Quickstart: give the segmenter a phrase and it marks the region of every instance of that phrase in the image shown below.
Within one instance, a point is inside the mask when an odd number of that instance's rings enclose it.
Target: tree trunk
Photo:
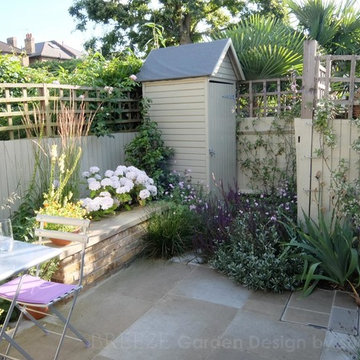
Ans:
[[[180,21],[180,45],[192,43],[191,34],[191,18],[190,14],[184,14]]]

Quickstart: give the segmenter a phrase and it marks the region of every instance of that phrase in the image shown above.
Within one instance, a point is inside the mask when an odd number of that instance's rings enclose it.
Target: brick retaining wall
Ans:
[[[129,263],[142,252],[143,248],[141,237],[145,234],[148,220],[151,214],[159,210],[159,207],[139,207],[130,211],[121,213],[113,217],[91,223],[89,231],[90,238],[86,250],[83,282],[84,286],[89,286],[108,276],[113,272],[118,269],[125,266]],[[78,281],[79,275],[80,256],[81,248],[81,244],[71,244],[63,247],[63,253],[59,256],[60,262],[59,267],[52,280],[65,283],[73,283]]]

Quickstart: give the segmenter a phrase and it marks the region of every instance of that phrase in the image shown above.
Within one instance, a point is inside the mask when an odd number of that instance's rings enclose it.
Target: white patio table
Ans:
[[[41,245],[23,242],[15,240],[12,252],[0,253],[0,281],[5,280],[17,274],[25,271],[44,262],[56,257],[63,251],[59,248],[53,248]],[[0,344],[4,339],[15,348],[28,360],[32,360],[30,355],[6,333],[6,329],[10,320],[21,286],[22,281],[19,281],[17,291],[11,304],[0,332]],[[3,354],[0,354],[0,359],[3,359]]]

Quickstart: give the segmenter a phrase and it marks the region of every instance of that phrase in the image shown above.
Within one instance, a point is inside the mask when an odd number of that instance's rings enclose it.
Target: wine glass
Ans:
[[[0,253],[2,253],[9,252],[13,250],[13,236],[11,220],[9,219],[0,219]]]

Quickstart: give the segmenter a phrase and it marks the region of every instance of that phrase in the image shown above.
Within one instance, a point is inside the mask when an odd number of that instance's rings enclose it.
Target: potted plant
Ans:
[[[54,200],[49,200],[45,199],[43,206],[38,212],[40,214],[44,214],[54,216],[68,217],[82,219],[86,216],[86,210],[82,207],[80,202],[71,202],[71,192],[67,198],[66,196],[62,202],[58,202]],[[54,224],[46,224],[45,228],[49,230],[55,230],[63,232],[76,232],[80,230],[80,229],[73,226]],[[70,243],[70,241],[66,240],[49,238],[53,243],[57,245],[62,246],[66,245]]]
[[[64,151],[59,157],[57,151],[57,145],[53,145],[51,149],[50,185],[48,192],[44,194],[44,199],[43,206],[36,213],[56,216],[77,218],[81,219],[85,217],[86,211],[81,205],[80,201],[74,202],[72,200],[73,193],[70,191],[66,194],[64,194],[64,190],[69,181],[70,178],[76,169],[81,155],[81,148],[79,147],[71,169],[65,169],[66,157]],[[65,232],[75,232],[80,230],[72,226],[56,224],[46,224],[45,228],[49,230],[55,230]],[[58,245],[66,245],[71,242],[66,240],[50,239],[54,243]]]

